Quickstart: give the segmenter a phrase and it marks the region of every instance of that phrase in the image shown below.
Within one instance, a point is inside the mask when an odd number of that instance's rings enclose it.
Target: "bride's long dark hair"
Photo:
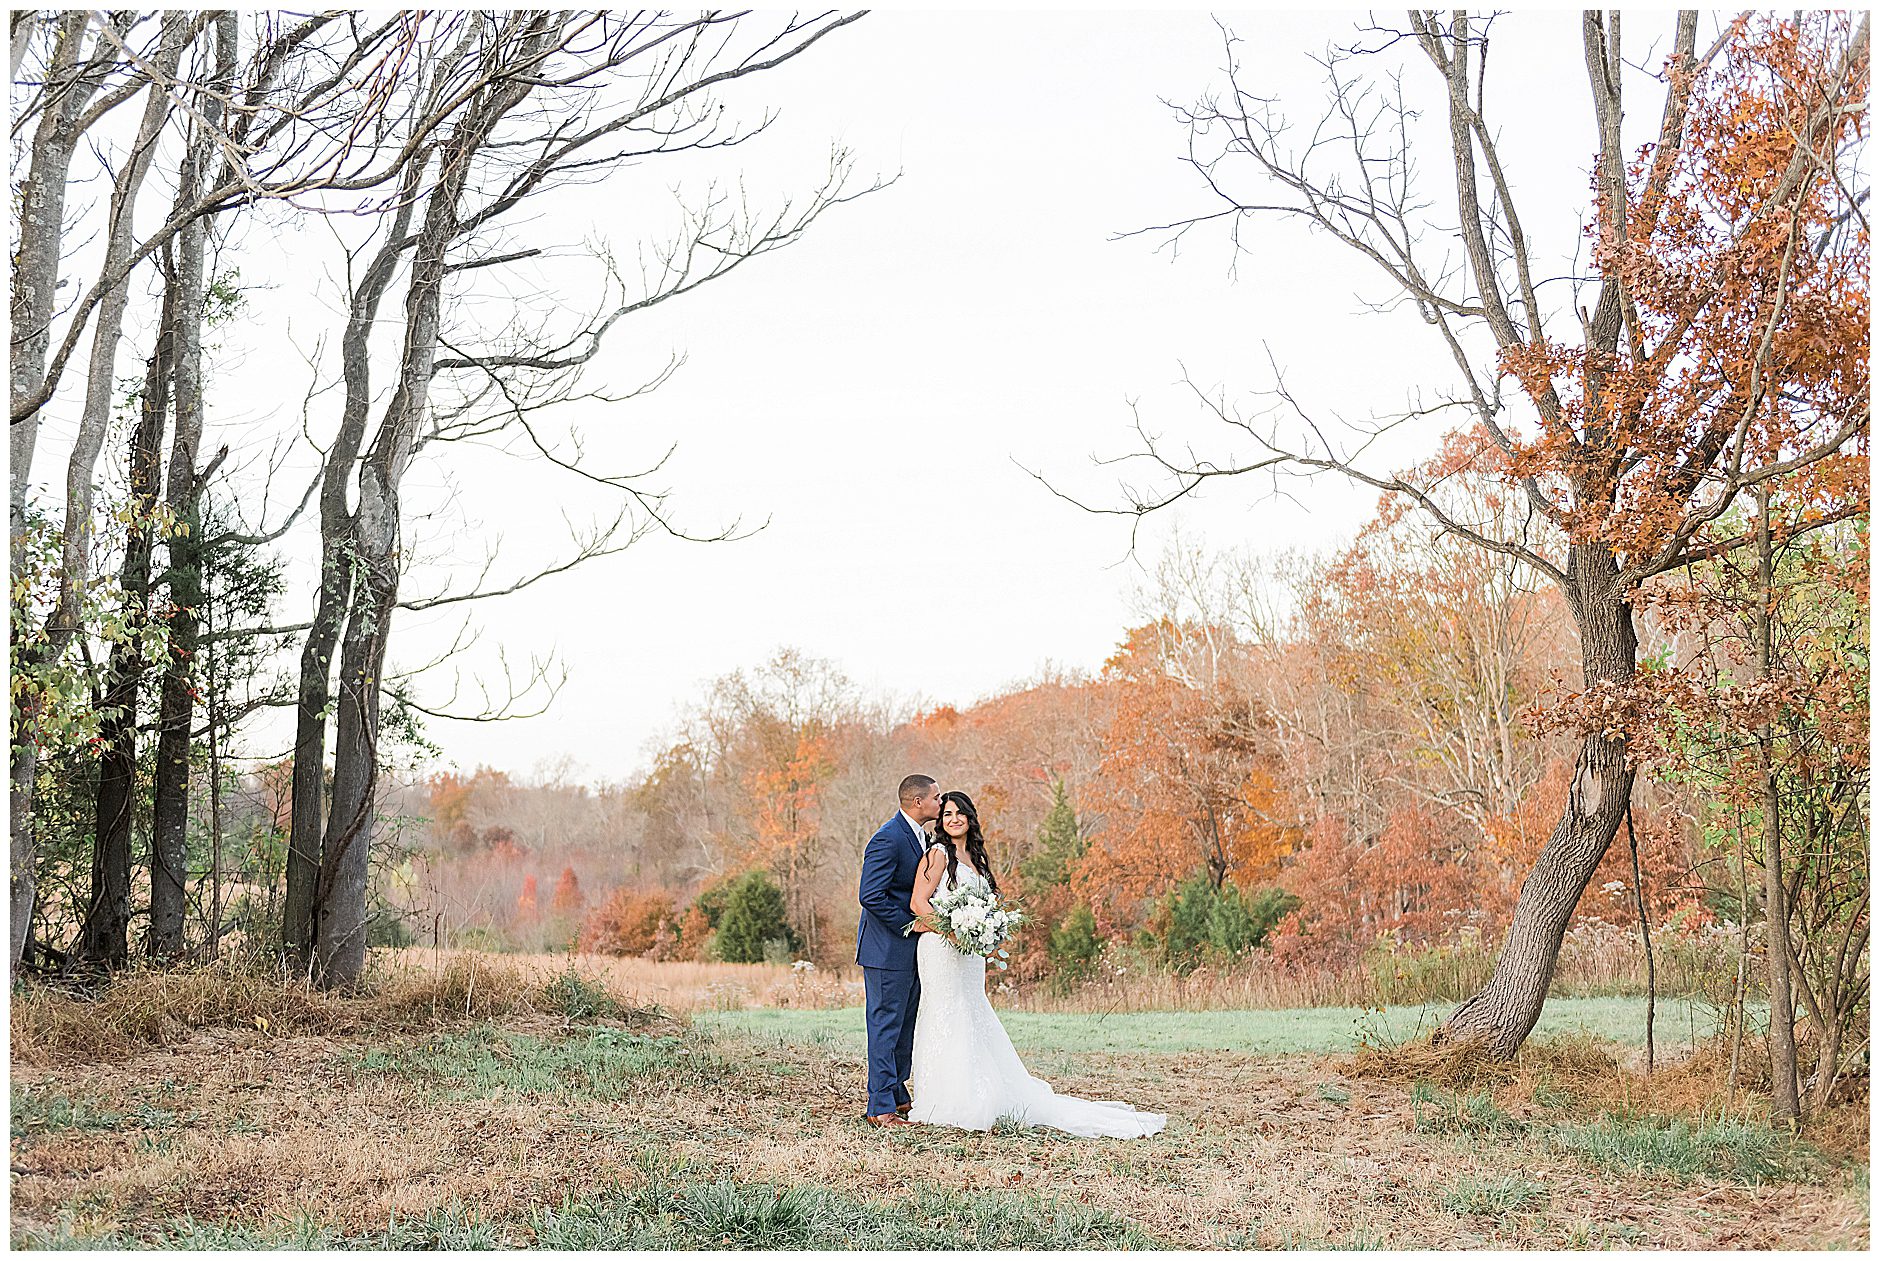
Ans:
[[[948,885],[957,884],[958,853],[953,840],[946,832],[944,826],[944,813],[947,802],[955,803],[969,824],[964,845],[973,865],[987,881],[993,892],[997,892],[996,879],[993,874],[975,806],[968,795],[959,791],[950,791],[942,794],[941,803],[942,816],[936,829],[936,843],[944,847],[948,858]]]

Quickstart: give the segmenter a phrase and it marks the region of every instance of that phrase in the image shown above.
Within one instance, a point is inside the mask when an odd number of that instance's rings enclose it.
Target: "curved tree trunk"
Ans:
[[[341,352],[344,395],[340,429],[326,459],[320,498],[322,550],[321,580],[313,622],[301,654],[282,944],[290,974],[311,979],[315,968],[318,910],[321,900],[326,820],[325,753],[335,649],[355,592],[354,521],[347,494],[367,429],[371,399],[369,341],[383,299],[406,247],[403,241],[415,209],[417,184],[429,164],[419,159],[411,163],[401,189],[399,209],[351,301]]]
[[[303,978],[309,976],[314,955],[315,909],[318,901],[324,821],[326,723],[331,694],[332,656],[351,589],[351,568],[329,543],[313,623],[301,653],[296,736],[293,759],[289,840],[286,861],[286,891],[283,906],[283,946],[289,973]],[[346,538],[343,525],[336,537]]]
[[[1625,742],[1595,733],[1583,738],[1565,809],[1522,888],[1501,954],[1485,988],[1461,1004],[1437,1032],[1437,1042],[1478,1042],[1494,1059],[1511,1059],[1539,1019],[1565,932],[1573,912],[1625,817],[1635,775],[1625,762]],[[1568,594],[1581,637],[1584,682],[1590,688],[1602,682],[1628,682],[1636,672],[1637,644],[1632,611],[1609,549],[1595,545],[1574,545],[1571,555]]]
[[[322,987],[347,986],[358,979],[365,966],[371,843],[375,810],[380,684],[397,584],[396,554],[398,531],[396,491],[389,491],[375,463],[362,470],[358,538],[364,569],[342,647],[332,802],[322,851],[315,941],[318,977]]]

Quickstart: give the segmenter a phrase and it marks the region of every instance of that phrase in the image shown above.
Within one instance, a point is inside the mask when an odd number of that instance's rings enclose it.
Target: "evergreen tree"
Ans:
[[[1278,921],[1299,904],[1297,897],[1277,889],[1264,889],[1247,896],[1230,882],[1216,889],[1204,871],[1197,873],[1163,896],[1152,932],[1166,966],[1185,974],[1211,955],[1217,958],[1235,958],[1261,946]]]
[[[1062,778],[1054,783],[1054,803],[1040,827],[1034,852],[1020,867],[1022,878],[1035,889],[1063,884],[1067,879],[1070,869],[1085,851],[1085,845]]]
[[[763,871],[752,871],[740,878],[729,890],[717,928],[714,951],[721,961],[751,963],[765,961],[767,943],[780,940],[788,947],[794,947],[794,939],[785,921],[785,907],[782,893]]]

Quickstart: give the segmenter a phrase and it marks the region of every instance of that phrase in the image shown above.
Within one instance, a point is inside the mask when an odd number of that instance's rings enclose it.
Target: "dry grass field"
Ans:
[[[1172,1114],[1168,1131],[1148,1141],[1080,1140],[1043,1131],[872,1130],[859,1120],[860,1053],[841,1039],[774,1034],[675,1014],[728,978],[713,973],[580,975],[464,959],[384,977],[370,998],[318,996],[232,975],[136,976],[93,1003],[35,991],[14,999],[10,1240],[17,1247],[1042,1248],[1866,1248],[1869,1237],[1865,1099],[1810,1143],[1789,1142],[1748,1119],[1760,1105],[1741,1091],[1725,1113],[1714,1062],[1701,1053],[1645,1082],[1617,1048],[1583,1037],[1535,1043],[1512,1068],[1443,1060],[1413,1046],[1340,1054],[1149,1050],[1016,1040],[1036,1069],[1073,1094],[1124,1099]],[[667,987],[663,1011],[645,1006],[630,982]]]

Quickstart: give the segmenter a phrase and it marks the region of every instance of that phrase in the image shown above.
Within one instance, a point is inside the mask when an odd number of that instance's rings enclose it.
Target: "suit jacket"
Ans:
[[[916,967],[916,938],[903,932],[916,917],[910,905],[916,873],[926,845],[899,811],[871,837],[864,851],[858,896],[862,910],[858,927],[857,963],[863,966],[913,971]]]

